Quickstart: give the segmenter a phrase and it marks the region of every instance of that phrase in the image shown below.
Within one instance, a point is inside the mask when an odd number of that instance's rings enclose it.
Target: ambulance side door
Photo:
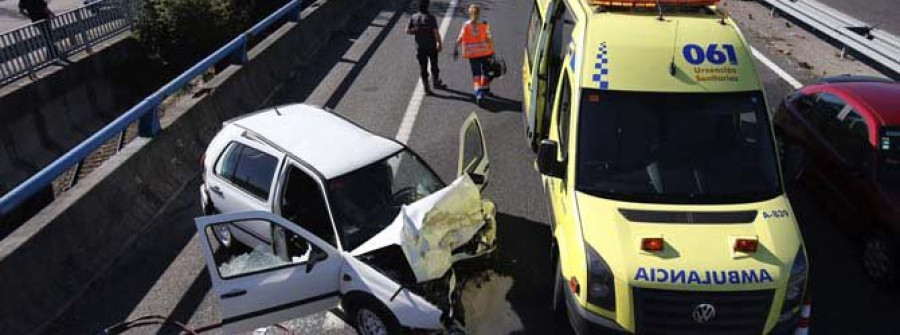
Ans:
[[[560,77],[553,106],[553,112],[550,119],[551,123],[547,140],[555,142],[557,154],[554,164],[559,172],[554,176],[544,175],[544,181],[545,193],[548,195],[554,229],[558,229],[561,225],[570,226],[573,219],[572,212],[572,195],[574,179],[569,167],[570,158],[573,154],[572,149],[571,136],[573,89],[571,82],[571,75],[567,69]]]
[[[531,57],[526,57],[527,70],[522,72],[529,77],[524,80],[525,99],[524,101],[525,111],[526,135],[534,147],[542,139],[547,137],[544,126],[549,115],[549,111],[546,105],[548,88],[548,59],[551,34],[556,31],[553,27],[555,23],[553,19],[559,1],[549,1],[543,18],[540,14],[540,0],[535,5],[533,16],[537,15],[540,22],[533,35],[537,35],[533,44],[529,41],[528,47],[532,53]],[[530,38],[535,37],[529,34]]]

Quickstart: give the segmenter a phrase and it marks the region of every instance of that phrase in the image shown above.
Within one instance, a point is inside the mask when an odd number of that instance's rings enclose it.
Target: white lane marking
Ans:
[[[776,64],[769,59],[754,47],[751,47],[751,51],[753,55],[785,81],[796,89],[803,87],[802,83],[797,80]]]
[[[409,139],[413,127],[419,112],[419,110],[424,99],[424,87],[422,81],[417,78],[417,83],[401,123],[397,135],[394,137],[400,142],[406,144]],[[446,41],[446,33],[449,27],[452,15],[455,11],[458,5],[458,0],[451,0],[442,19],[440,27],[440,32],[442,40]]]

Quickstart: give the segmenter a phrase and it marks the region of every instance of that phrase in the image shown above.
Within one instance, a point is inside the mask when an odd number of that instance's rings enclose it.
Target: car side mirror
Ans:
[[[311,272],[314,267],[316,263],[323,261],[327,259],[327,255],[324,251],[314,248],[310,253],[309,259],[307,260],[306,267],[306,271],[307,273]]]
[[[550,177],[561,178],[563,173],[563,164],[557,161],[558,149],[558,143],[550,140],[542,140],[539,145],[538,152],[538,168],[540,173]]]

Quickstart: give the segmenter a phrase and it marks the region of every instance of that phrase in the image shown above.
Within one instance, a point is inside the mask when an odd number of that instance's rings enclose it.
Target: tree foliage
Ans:
[[[138,9],[134,28],[135,36],[150,53],[151,57],[158,58],[166,64],[175,68],[183,68],[196,62],[220,47],[247,29],[255,22],[285,2],[269,0],[143,0]]]

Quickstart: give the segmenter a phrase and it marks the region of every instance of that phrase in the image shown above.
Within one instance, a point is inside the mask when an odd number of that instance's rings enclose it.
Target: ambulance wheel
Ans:
[[[898,279],[897,275],[898,271],[897,245],[895,240],[880,230],[876,230],[866,234],[863,239],[861,256],[863,268],[867,275],[872,281],[881,286],[890,287],[895,286]]]
[[[384,335],[405,334],[406,330],[402,328],[397,320],[391,312],[382,304],[372,297],[362,294],[355,294],[345,298],[343,305],[345,310],[350,318],[357,333],[361,335]]]
[[[558,316],[560,311],[564,310],[566,307],[564,303],[564,299],[563,294],[565,294],[564,289],[564,281],[561,272],[561,267],[559,259],[558,249],[556,247],[554,241],[551,252],[551,262],[553,265],[554,278],[553,283],[552,309]]]

